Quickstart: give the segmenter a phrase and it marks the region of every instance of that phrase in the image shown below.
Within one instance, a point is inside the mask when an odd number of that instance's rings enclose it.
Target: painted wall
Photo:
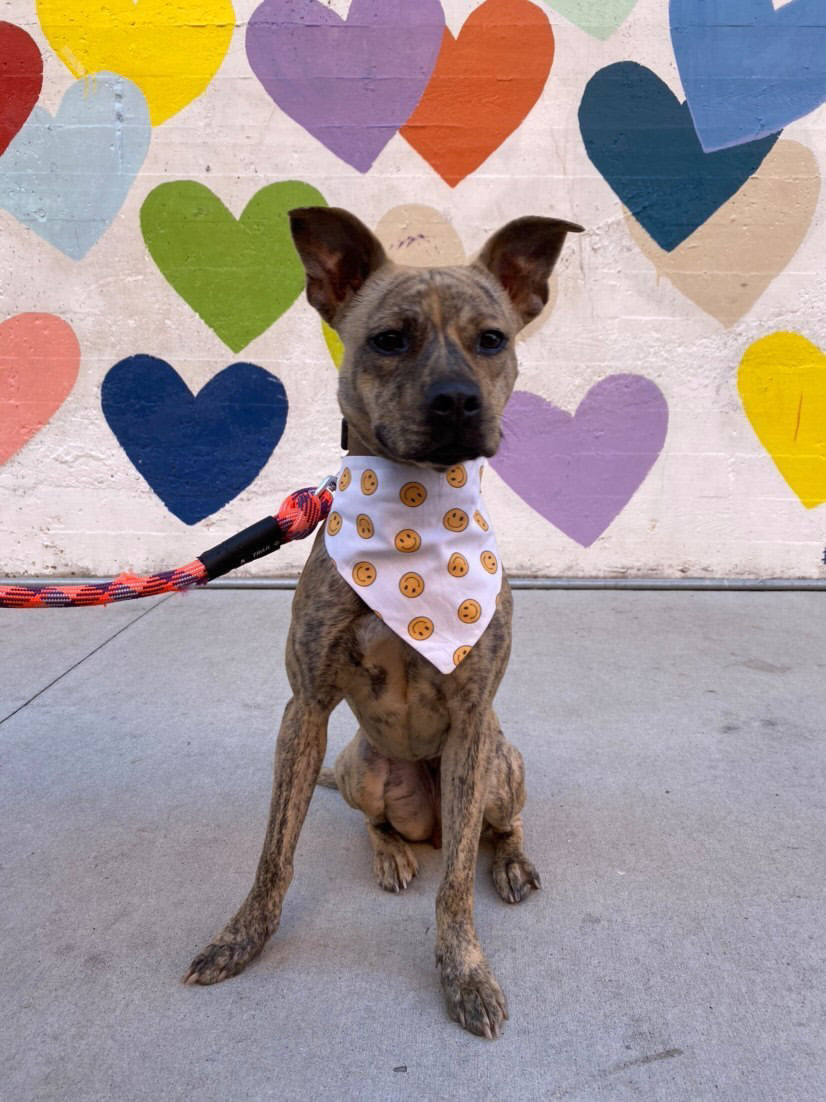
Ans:
[[[826,576],[826,355],[826,229],[820,192],[826,140],[826,4],[812,0],[360,0],[0,0],[0,540],[0,570],[6,574],[101,574],[174,566],[267,513],[291,490],[338,469],[335,342],[306,303],[284,213],[294,205],[325,202],[350,208],[378,232],[392,256],[410,263],[461,263],[502,223],[526,212],[580,221],[589,231],[568,243],[553,282],[550,308],[520,341],[522,373],[486,490],[507,567],[521,574]],[[308,547],[296,544],[252,569],[259,574],[295,572]]]

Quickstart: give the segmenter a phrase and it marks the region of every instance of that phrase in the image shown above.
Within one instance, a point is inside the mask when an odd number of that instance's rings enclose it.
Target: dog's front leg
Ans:
[[[467,707],[460,717],[455,717],[441,760],[444,873],[436,904],[437,938],[436,953],[449,1015],[470,1032],[492,1039],[498,1036],[507,1013],[506,1000],[482,952],[473,922],[473,886],[483,815],[486,782],[496,725],[492,711],[479,708],[476,701],[474,707]]]
[[[268,938],[278,928],[284,896],[292,878],[294,851],[326,749],[328,710],[322,711],[314,704],[304,703],[295,697],[287,704],[276,744],[273,790],[267,831],[253,887],[235,916],[203,951],[193,961],[183,980],[188,984],[212,984],[237,974],[260,952]]]

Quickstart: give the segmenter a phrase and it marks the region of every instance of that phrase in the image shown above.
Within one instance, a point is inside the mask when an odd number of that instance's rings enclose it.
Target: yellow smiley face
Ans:
[[[469,521],[467,514],[462,509],[454,508],[447,511],[444,515],[443,520],[443,524],[446,529],[450,531],[457,532],[463,531],[467,528]]]
[[[453,655],[453,661],[455,666],[457,666],[465,659],[472,649],[470,646],[464,645],[456,649]]]
[[[467,481],[467,473],[463,465],[459,464],[451,467],[446,471],[445,476],[446,480],[451,487],[459,488],[465,485]]]
[[[411,620],[408,626],[408,634],[415,640],[420,641],[428,638],[433,634],[434,626],[431,619],[423,617],[417,617]]]
[[[497,570],[498,565],[496,557],[491,551],[483,551],[480,556],[481,566],[490,574],[495,574]]]
[[[352,576],[355,583],[360,586],[370,586],[376,579],[377,573],[374,565],[366,561],[362,561],[355,564],[352,571]]]
[[[356,519],[356,529],[359,536],[364,539],[372,538],[374,534],[374,527],[370,517],[365,514],[359,514]]]
[[[341,515],[336,512],[331,512],[327,521],[327,533],[332,536],[336,535],[341,530],[342,524],[342,520]]]
[[[469,567],[467,559],[461,554],[456,551],[449,559],[447,568],[450,575],[454,577],[463,577],[468,573]]]
[[[425,488],[421,483],[415,482],[408,482],[402,486],[399,495],[400,499],[404,505],[413,508],[417,507],[423,504],[427,497],[427,492]]]
[[[457,614],[460,621],[464,623],[474,623],[481,617],[481,607],[478,601],[469,598],[463,601],[458,607]]]
[[[411,553],[417,551],[421,545],[421,539],[418,533],[411,529],[405,529],[396,534],[394,544],[397,550],[403,553]]]
[[[489,524],[478,510],[474,514],[474,520],[483,531],[487,532],[489,529]]]
[[[339,477],[338,487],[339,491],[343,491],[347,489],[351,482],[352,477],[349,468],[344,467]]]
[[[425,587],[425,583],[422,577],[418,574],[414,572],[408,572],[403,575],[399,582],[399,589],[403,596],[410,598],[415,598],[419,596],[423,593]]]
[[[374,494],[378,487],[378,478],[374,471],[368,469],[363,472],[360,482],[362,493],[368,496]]]

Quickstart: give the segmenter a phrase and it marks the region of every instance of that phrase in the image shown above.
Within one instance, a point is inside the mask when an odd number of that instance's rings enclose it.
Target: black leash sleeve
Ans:
[[[281,530],[278,520],[271,516],[261,520],[198,556],[207,571],[208,579],[212,580],[245,564],[278,550],[283,542]]]

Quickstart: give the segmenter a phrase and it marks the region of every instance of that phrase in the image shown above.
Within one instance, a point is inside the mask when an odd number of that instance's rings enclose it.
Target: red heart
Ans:
[[[25,313],[13,317],[0,325],[0,463],[4,462],[14,454],[46,424],[71,391],[77,376],[80,362],[80,347],[76,336],[70,325],[57,316],[40,313]]]
[[[520,124],[539,98],[552,66],[555,45],[553,33],[545,13],[528,0],[486,0],[468,17],[457,39],[446,29],[437,62],[420,102],[400,133],[451,187],[478,168]]]
[[[2,154],[23,125],[34,107],[41,91],[43,76],[43,60],[37,44],[25,30],[9,22],[0,22],[0,154]]]

